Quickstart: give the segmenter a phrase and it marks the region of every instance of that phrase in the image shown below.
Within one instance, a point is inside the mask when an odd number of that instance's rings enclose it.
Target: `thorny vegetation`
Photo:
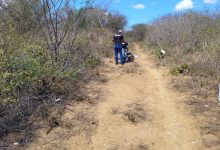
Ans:
[[[19,140],[19,144],[24,144],[30,140],[34,130],[38,127],[39,120],[43,120],[53,124],[59,124],[55,117],[63,114],[63,102],[65,98],[69,96],[73,99],[83,99],[84,93],[79,91],[84,87],[80,83],[83,79],[85,75],[93,74],[93,70],[100,62],[101,57],[111,56],[111,38],[113,33],[120,28],[123,28],[126,23],[125,17],[119,14],[112,14],[100,8],[94,7],[90,0],[79,1],[75,0],[6,0],[0,2],[0,140],[0,149],[3,148],[7,149],[8,145],[14,142],[9,140],[8,136],[15,134]],[[80,8],[76,7],[80,5]]]

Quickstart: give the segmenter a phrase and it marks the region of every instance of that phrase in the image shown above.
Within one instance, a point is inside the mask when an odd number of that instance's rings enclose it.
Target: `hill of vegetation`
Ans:
[[[141,42],[143,46],[147,46],[158,59],[159,64],[163,65],[167,65],[171,68],[170,72],[173,76],[174,74],[173,83],[174,88],[177,89],[183,93],[190,93],[191,96],[186,101],[187,107],[191,112],[199,121],[202,135],[204,139],[204,143],[209,147],[213,148],[220,143],[220,127],[219,123],[220,119],[219,114],[219,105],[217,101],[218,84],[220,83],[220,14],[218,11],[212,12],[205,10],[200,12],[189,11],[181,13],[168,14],[157,19],[150,24],[147,25],[143,24],[135,25],[127,35],[131,40],[135,40]],[[165,50],[166,52],[165,56],[161,58],[161,49]],[[211,136],[213,140],[207,140],[206,136]]]

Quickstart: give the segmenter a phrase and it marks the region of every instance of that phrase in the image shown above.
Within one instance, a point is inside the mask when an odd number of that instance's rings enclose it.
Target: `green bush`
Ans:
[[[178,76],[178,75],[189,71],[190,67],[188,64],[182,64],[181,66],[172,68],[170,71],[171,75]]]
[[[80,12],[76,9],[73,9],[72,2],[65,5],[60,5],[60,3],[55,4],[53,11],[47,11],[47,4],[43,5],[40,1],[33,1],[33,4],[22,0],[17,0],[13,1],[8,1],[6,5],[0,3],[0,82],[0,135],[1,141],[6,141],[6,145],[14,143],[5,139],[8,134],[16,132],[20,135],[27,136],[23,139],[18,141],[27,141],[26,137],[30,136],[25,134],[34,132],[29,132],[35,122],[36,117],[41,117],[45,119],[50,117],[50,108],[59,108],[58,105],[63,103],[67,96],[71,96],[72,99],[78,95],[74,94],[78,92],[88,83],[79,83],[84,80],[84,76],[89,76],[93,69],[100,63],[100,58],[104,56],[109,56],[113,52],[109,50],[112,45],[112,36],[113,24],[120,21],[120,30],[125,25],[126,19],[120,15],[106,15],[105,11],[93,8],[85,14],[84,11]],[[54,101],[58,97],[63,99],[59,103]],[[53,1],[48,1],[50,6]],[[97,19],[97,11],[100,15]],[[108,21],[105,24],[102,20]],[[52,109],[51,113],[56,110]],[[59,4],[61,7],[56,7]],[[100,26],[103,29],[99,30]]]
[[[95,68],[96,66],[100,64],[100,59],[93,56],[89,56],[88,59],[87,59],[85,64],[87,68],[88,67]]]
[[[15,101],[18,97],[18,93],[23,89],[25,89],[32,84],[39,81],[40,77],[42,74],[43,69],[43,65],[44,59],[42,55],[42,47],[38,45],[27,45],[19,49],[18,49],[16,53],[10,53],[11,55],[7,57],[6,57],[4,52],[1,48],[0,61],[0,69],[1,73],[0,76],[1,79],[0,84],[1,97],[6,98],[3,102],[11,102]]]
[[[161,53],[159,48],[157,48],[157,50],[156,48],[154,52],[157,58],[161,58]]]

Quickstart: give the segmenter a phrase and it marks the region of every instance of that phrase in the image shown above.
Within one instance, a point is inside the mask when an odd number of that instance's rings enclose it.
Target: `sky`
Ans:
[[[128,21],[126,29],[127,28],[128,29],[132,27],[132,25],[140,23],[150,23],[155,19],[163,15],[170,13],[181,11],[185,11],[190,9],[195,10],[202,10],[205,8],[207,8],[211,10],[216,10],[217,6],[220,6],[220,0],[99,0],[97,3],[103,7],[107,7],[110,12],[118,12],[123,15],[125,15]]]

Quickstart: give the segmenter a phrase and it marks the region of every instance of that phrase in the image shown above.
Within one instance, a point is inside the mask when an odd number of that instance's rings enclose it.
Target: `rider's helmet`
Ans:
[[[118,34],[122,34],[122,30],[118,30]]]

